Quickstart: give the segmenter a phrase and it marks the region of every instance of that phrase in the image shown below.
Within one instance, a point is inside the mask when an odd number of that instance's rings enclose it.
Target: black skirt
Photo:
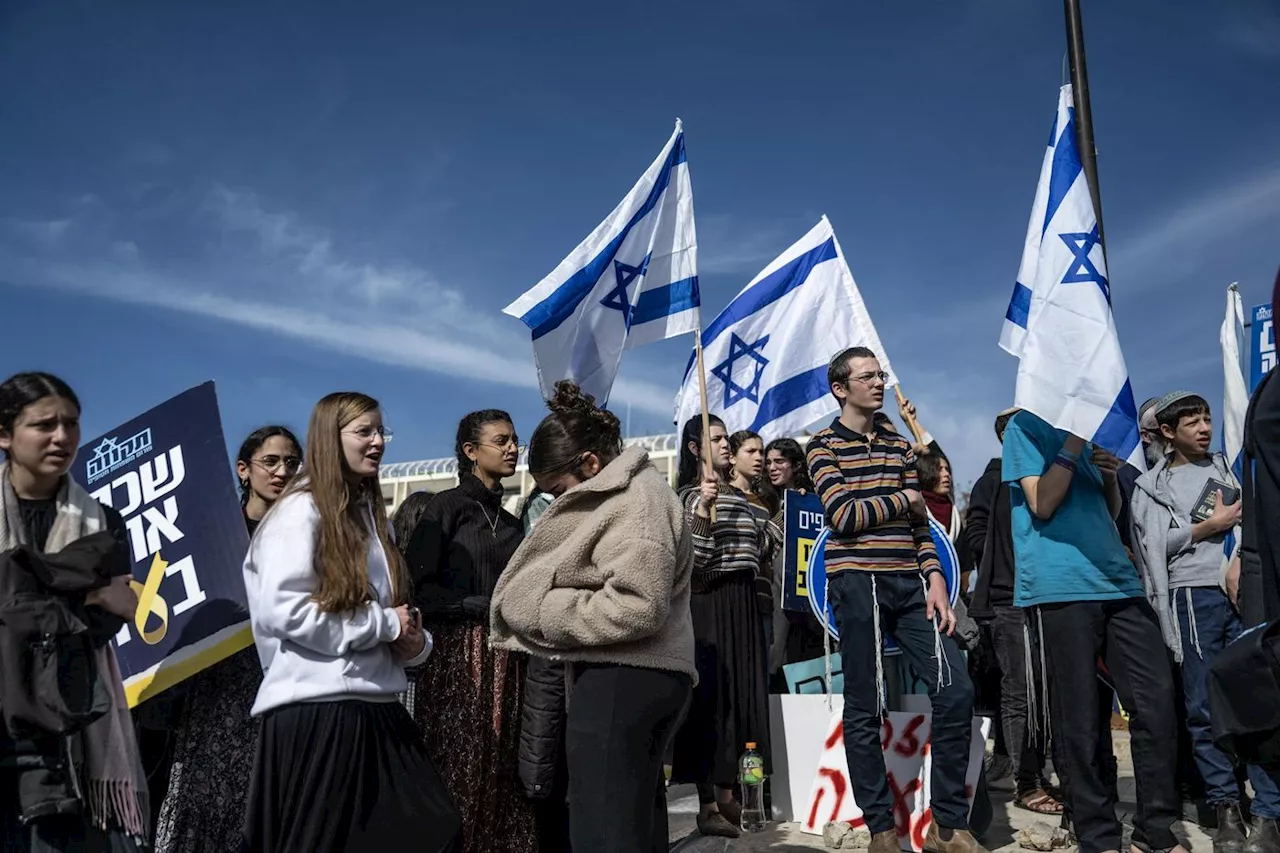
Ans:
[[[695,641],[695,664],[699,675],[690,710],[675,740],[672,781],[679,783],[714,783],[720,786],[732,786],[737,778],[737,762],[747,742],[754,742],[770,769],[767,673],[767,649],[752,576],[746,572],[734,572],[708,582],[705,592],[691,594],[691,610]]]
[[[334,702],[298,703],[270,711],[263,715],[251,783],[245,830],[245,850],[252,853],[363,853],[377,849],[398,849],[407,844],[420,853],[450,853],[457,849],[462,819],[428,756],[410,716],[400,703],[347,700]]]

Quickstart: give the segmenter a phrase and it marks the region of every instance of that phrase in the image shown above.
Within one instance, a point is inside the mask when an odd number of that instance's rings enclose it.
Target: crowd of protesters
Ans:
[[[1183,812],[1176,742],[1185,737],[1216,821],[1215,853],[1280,853],[1280,798],[1274,766],[1240,765],[1214,738],[1209,685],[1213,664],[1249,626],[1280,616],[1274,461],[1280,394],[1265,382],[1253,400],[1245,441],[1258,472],[1244,485],[1214,447],[1211,408],[1202,396],[1178,390],[1147,401],[1138,413],[1150,470],[1132,473],[1112,454],[1014,408],[994,418],[1001,447],[962,507],[946,455],[935,442],[906,439],[882,413],[887,379],[874,352],[855,347],[833,355],[827,376],[840,416],[802,445],[695,417],[681,427],[678,488],[672,490],[641,448],[624,446],[619,420],[571,383],[560,383],[526,450],[536,489],[516,516],[503,507],[503,486],[525,449],[508,414],[489,409],[464,416],[457,429],[458,487],[410,497],[389,520],[377,478],[389,433],[376,400],[355,392],[333,393],[316,404],[304,442],[282,426],[266,426],[245,438],[235,462],[250,545],[242,568],[255,646],[197,674],[167,701],[160,761],[136,735],[110,639],[137,609],[123,520],[69,478],[80,440],[80,402],[66,382],[46,373],[19,373],[0,386],[0,650],[14,647],[22,625],[41,625],[58,659],[30,658],[0,674],[0,813],[4,851],[355,851],[380,846],[469,853],[667,850],[666,777],[697,786],[699,832],[732,839],[740,833],[739,752],[751,741],[771,766],[769,699],[784,666],[824,654],[817,620],[781,607],[784,494],[816,494],[831,530],[824,557],[843,666],[843,732],[851,785],[877,853],[900,850],[880,737],[887,696],[882,642],[892,636],[932,702],[930,816],[924,847],[934,853],[981,853],[966,786],[974,710],[992,713],[1017,807],[1060,818],[1086,853],[1122,850],[1110,725],[1115,698],[1128,714],[1137,794],[1132,851],[1184,851],[1172,828]],[[933,519],[962,556],[964,594],[953,608],[928,521]],[[100,696],[91,719],[77,718],[73,680],[89,672]],[[1247,525],[1245,567],[1236,548]]]

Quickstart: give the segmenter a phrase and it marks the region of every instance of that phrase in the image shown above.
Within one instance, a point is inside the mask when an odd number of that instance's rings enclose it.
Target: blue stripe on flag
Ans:
[[[570,277],[543,301],[531,308],[521,319],[531,330],[534,341],[555,330],[576,311],[577,307],[589,294],[614,258],[619,248],[633,227],[654,209],[670,182],[672,170],[686,161],[683,132],[678,137],[644,204],[624,227],[591,262]]]
[[[703,331],[702,342],[705,348],[730,327],[778,300],[804,283],[814,267],[837,256],[833,237],[819,246],[796,258],[762,280],[738,297]]]
[[[1019,282],[1015,282],[1014,290],[1006,314],[1006,319],[1020,327],[1026,330],[1028,323],[1029,311],[1032,294],[1031,289]]]
[[[1051,170],[1050,189],[1042,231],[1043,235],[1061,204],[1082,170],[1082,162],[1077,149],[1074,127],[1074,109],[1069,109],[1067,125],[1060,136],[1055,148]]]
[[[1091,440],[1095,444],[1111,451],[1123,461],[1128,458],[1140,442],[1137,409],[1130,382],[1127,378],[1125,383],[1109,411]]]
[[[831,392],[827,380],[827,366],[820,366],[785,380],[772,387],[761,397],[756,416],[749,429],[758,432],[764,429],[768,424],[793,411],[800,409]]]
[[[695,276],[655,289],[641,292],[633,309],[631,322],[632,326],[680,313],[699,306],[699,293],[698,280]]]

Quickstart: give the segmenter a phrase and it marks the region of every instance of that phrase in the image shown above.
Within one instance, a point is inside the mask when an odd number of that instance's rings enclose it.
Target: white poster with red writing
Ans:
[[[929,713],[894,712],[887,713],[882,728],[882,745],[888,781],[893,801],[895,827],[902,849],[920,853],[932,816],[929,806],[931,757],[929,746],[931,722]],[[829,725],[815,780],[801,827],[805,833],[821,834],[827,822],[845,822],[855,827],[864,825],[861,811],[854,799],[843,741],[842,709],[837,707]],[[966,794],[971,808],[984,756],[986,736],[991,722],[985,718],[974,718],[968,769],[966,775]]]

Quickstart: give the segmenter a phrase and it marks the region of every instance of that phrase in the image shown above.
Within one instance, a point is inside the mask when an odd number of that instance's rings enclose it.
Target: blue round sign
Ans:
[[[806,578],[808,598],[812,611],[820,624],[835,641],[840,640],[833,610],[827,596],[827,577],[825,567],[825,544],[831,532],[830,528],[824,528],[815,541],[811,549]],[[957,553],[944,528],[933,519],[929,518],[929,527],[942,569],[950,603],[954,606],[958,599],[961,582],[960,563]],[[883,637],[885,654],[899,654],[901,650],[891,636]]]

